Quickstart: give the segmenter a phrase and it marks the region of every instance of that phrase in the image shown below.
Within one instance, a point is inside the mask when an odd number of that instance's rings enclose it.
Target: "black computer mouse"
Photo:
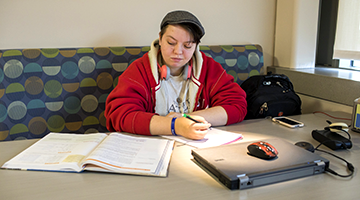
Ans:
[[[300,142],[295,143],[295,145],[307,150],[311,152],[314,152],[315,150],[314,146],[311,144],[307,142],[302,141]]]
[[[249,150],[248,154],[259,158],[266,159],[272,159],[278,156],[278,151],[270,144],[266,142],[262,141],[258,141],[250,144],[247,146],[248,152]]]

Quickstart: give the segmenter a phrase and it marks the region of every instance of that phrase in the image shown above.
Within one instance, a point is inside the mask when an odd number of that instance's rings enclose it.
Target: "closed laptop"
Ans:
[[[277,149],[278,153],[276,158],[268,160],[252,156],[248,154],[247,146],[255,141],[238,143],[201,149],[196,149],[192,150],[192,154],[196,162],[211,173],[223,184],[230,189],[245,189],[284,181],[322,173],[323,173],[329,165],[329,161],[316,154],[294,145],[284,140],[276,138],[262,140],[269,143]]]

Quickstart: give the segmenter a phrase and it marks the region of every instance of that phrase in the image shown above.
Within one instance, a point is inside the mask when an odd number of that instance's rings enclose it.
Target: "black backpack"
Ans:
[[[285,75],[281,74],[271,74],[271,72],[266,75],[255,75],[250,77],[244,81],[241,85],[242,89],[246,92],[247,96],[246,98],[247,102],[247,114],[245,119],[264,118],[270,116],[272,117],[296,115],[301,114],[301,100],[298,96],[293,89],[293,85],[289,78]]]

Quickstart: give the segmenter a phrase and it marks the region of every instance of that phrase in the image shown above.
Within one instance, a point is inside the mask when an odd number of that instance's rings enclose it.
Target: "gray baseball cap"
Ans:
[[[160,29],[161,29],[167,25],[170,24],[190,23],[191,23],[197,26],[200,32],[199,32],[201,36],[200,39],[205,33],[205,31],[202,25],[195,15],[187,11],[180,10],[174,11],[168,13],[163,19],[160,25]]]

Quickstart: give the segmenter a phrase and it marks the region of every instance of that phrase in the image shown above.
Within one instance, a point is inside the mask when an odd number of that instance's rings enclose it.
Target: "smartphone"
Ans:
[[[273,117],[272,120],[274,122],[276,122],[287,127],[292,128],[303,127],[304,125],[304,123],[297,121],[288,117],[282,116],[280,117]]]

